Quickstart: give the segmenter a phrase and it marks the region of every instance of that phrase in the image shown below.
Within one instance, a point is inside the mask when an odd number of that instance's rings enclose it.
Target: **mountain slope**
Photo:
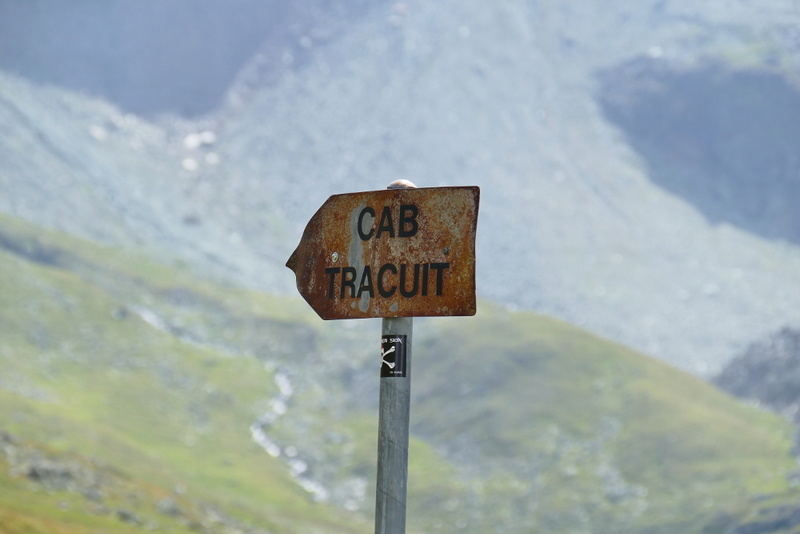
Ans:
[[[4,218],[0,251],[3,287],[0,303],[3,331],[0,350],[4,371],[0,381],[1,427],[17,439],[36,441],[58,452],[77,454],[113,469],[114,477],[131,480],[133,485],[152,486],[156,497],[139,496],[121,506],[136,506],[135,513],[169,531],[176,519],[160,517],[155,507],[163,499],[191,502],[199,512],[186,509],[187,521],[207,523],[202,529],[219,533],[232,524],[253,532],[359,532],[358,522],[312,503],[281,462],[269,456],[253,441],[248,429],[275,393],[275,371],[256,358],[229,351],[224,342],[241,324],[218,325],[196,315],[201,303],[224,309],[232,295],[216,295],[167,269],[61,236],[39,237],[37,232]],[[113,479],[105,489],[101,472],[98,487],[79,487],[85,498],[68,497],[77,509],[109,508],[115,500]],[[262,320],[262,335],[282,329],[280,312]],[[210,338],[208,345],[180,332],[199,324]],[[236,298],[238,305],[247,305],[249,301]],[[292,328],[278,340],[292,336]],[[167,308],[169,323],[161,318]]]
[[[37,498],[28,505],[12,496],[0,501],[0,525],[14,532],[14,522],[59,516],[51,507],[67,502],[64,531],[84,523],[130,528],[131,522],[166,530],[202,525],[210,533],[233,527],[248,532],[363,532],[369,529],[374,491],[378,363],[372,348],[380,330],[374,321],[320,322],[299,299],[286,300],[198,281],[183,270],[3,218],[0,228],[0,318],[2,322],[0,400],[6,475],[0,478],[21,499],[31,491],[51,491],[57,498]],[[409,498],[409,531],[541,532],[700,532],[702,526],[759,495],[787,492],[794,464],[789,423],[761,411],[738,403],[691,376],[558,321],[525,313],[511,313],[483,303],[476,318],[418,320],[416,326]]]
[[[527,530],[569,531],[584,528],[591,532],[696,532],[709,511],[722,509],[732,502],[746,502],[748,495],[782,491],[795,464],[785,448],[790,436],[783,422],[736,402],[706,384],[679,371],[553,320],[524,314],[495,312],[461,327],[452,323],[424,346],[422,361],[414,364],[417,375],[415,430],[445,452],[469,477],[479,473],[500,484],[482,494],[491,507],[511,516],[527,509],[521,520]],[[763,472],[762,468],[782,456],[785,471]],[[458,508],[458,513],[469,518],[470,510]],[[576,501],[576,492],[586,496]]]
[[[481,185],[483,201],[478,240],[478,288],[484,298],[557,316],[697,373],[711,373],[751,341],[783,326],[800,322],[800,253],[787,234],[770,228],[792,227],[797,168],[789,143],[781,151],[780,174],[756,161],[772,152],[736,149],[784,131],[778,102],[795,102],[798,53],[792,27],[798,16],[792,1],[736,2],[735,7],[670,0],[604,3],[506,0],[498,2],[380,2],[354,16],[330,3],[292,11],[288,27],[269,33],[265,17],[279,2],[252,16],[253,25],[264,23],[264,44],[235,76],[221,106],[200,117],[146,120],[94,99],[0,73],[0,170],[0,210],[108,243],[146,244],[166,257],[180,258],[197,271],[270,291],[293,292],[293,278],[282,267],[310,216],[329,194],[383,188],[396,178],[408,178],[420,185]],[[700,94],[694,101],[679,89],[699,76],[699,87],[712,88],[715,114],[689,128],[682,113],[650,113],[676,102],[686,110],[709,108]],[[732,128],[724,110],[743,110],[764,135]],[[763,90],[738,90],[751,78],[774,80],[782,99],[763,98]],[[219,30],[210,43],[236,38],[234,15],[218,18]],[[210,11],[197,10],[192,28],[203,27]],[[717,65],[723,84],[710,80],[705,65]],[[76,51],[73,59],[93,72],[87,58]],[[227,43],[241,56],[244,41]],[[191,17],[194,10],[181,3],[182,16]],[[149,59],[137,57],[131,65],[150,65]],[[18,46],[37,46],[24,38]],[[770,176],[770,187],[757,185]]]
[[[677,93],[658,79],[627,80],[621,67],[638,58],[649,58],[676,78],[692,76],[692,65],[717,60],[742,79],[759,68],[772,68],[776,78],[790,80],[798,56],[796,46],[773,37],[796,15],[788,2],[738,3],[736,10],[682,2],[597,3],[507,2],[405,2],[402,9],[387,6],[354,23],[347,33],[309,47],[302,65],[287,65],[280,77],[266,82],[224,122],[218,150],[246,191],[276,200],[298,237],[305,222],[330,193],[381,188],[396,178],[409,178],[418,185],[476,184],[482,187],[482,209],[478,240],[478,288],[488,299],[561,317],[695,372],[710,372],[754,338],[798,319],[798,247],[767,239],[707,216],[691,195],[681,197],[665,184],[682,180],[713,184],[718,174],[673,175],[684,170],[678,165],[648,168],[655,160],[636,143],[602,104],[650,82],[663,100],[681,102]],[[758,127],[780,131],[770,118],[782,115],[757,91],[738,93],[733,88],[719,94],[719,109],[744,109],[767,124]],[[748,183],[729,183],[729,190],[752,183],[752,162],[729,161]],[[775,188],[765,203],[793,197],[794,187]],[[738,132],[709,118],[706,135]],[[745,51],[763,46],[772,53],[742,60]],[[653,136],[670,122],[643,121]],[[793,163],[779,180],[796,181]],[[736,146],[734,137],[719,139],[718,144]],[[286,257],[295,243],[280,244]],[[680,128],[667,132],[680,140]],[[266,58],[281,51],[264,49]],[[773,67],[762,66],[772,56]]]

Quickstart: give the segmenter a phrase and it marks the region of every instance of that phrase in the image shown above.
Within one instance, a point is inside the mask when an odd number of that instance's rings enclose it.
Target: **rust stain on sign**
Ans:
[[[476,311],[475,288],[475,241],[480,189],[472,186],[382,190],[331,196],[309,221],[300,243],[285,265],[295,272],[299,292],[322,319],[474,315]]]

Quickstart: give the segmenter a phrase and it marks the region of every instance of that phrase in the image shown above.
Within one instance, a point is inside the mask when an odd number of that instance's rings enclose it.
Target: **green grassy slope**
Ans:
[[[205,324],[211,338],[220,340],[217,348],[181,336],[182,329],[198,319],[186,302],[192,300],[223,308],[234,300],[243,308],[257,306],[266,314],[261,320],[281,325],[280,311],[270,316],[271,306],[257,304],[177,276],[173,271],[58,236],[37,236],[33,230],[5,219],[0,230],[0,281],[0,323],[3,329],[0,338],[0,428],[19,438],[42,444],[60,454],[77,454],[113,467],[138,485],[154,485],[167,497],[191,499],[213,527],[215,513],[227,518],[216,529],[222,531],[225,524],[249,525],[263,532],[364,532],[357,522],[323,506],[313,504],[282,463],[266,454],[252,440],[248,429],[276,388],[273,373],[260,360],[225,350],[225,335],[214,336],[220,324]],[[50,513],[21,497],[0,501],[15,510],[0,515],[0,530],[17,531],[8,515],[47,518]],[[149,507],[158,525],[164,521],[151,500]],[[88,514],[86,523],[75,530],[89,529],[97,514]],[[27,477],[21,475],[4,484],[24,483]],[[228,336],[236,335],[236,325],[228,325]],[[69,524],[73,519],[56,513]],[[129,527],[117,521],[122,532]]]
[[[796,464],[790,453],[791,429],[784,420],[736,401],[696,378],[559,321],[526,313],[508,313],[485,306],[476,318],[451,323],[417,350],[414,429],[444,450],[458,453],[467,476],[495,480],[499,486],[486,500],[509,515],[523,515],[530,529],[563,532],[586,528],[593,532],[698,532],[711,511],[745,502],[749,496],[787,491]]]
[[[371,531],[376,451],[378,363],[376,323],[358,321],[322,323],[299,298],[287,300],[199,281],[182,266],[170,267],[31,227],[9,218],[0,220],[0,532],[206,532],[355,533]],[[476,318],[418,320],[416,325],[409,486],[409,532],[574,532],[721,533],[731,522],[758,513],[753,503],[769,495],[778,500],[798,497],[788,480],[796,466],[791,456],[791,430],[786,421],[735,401],[696,378],[559,321],[527,313],[506,312],[484,303]],[[259,420],[275,447],[274,457],[253,441],[250,425]]]

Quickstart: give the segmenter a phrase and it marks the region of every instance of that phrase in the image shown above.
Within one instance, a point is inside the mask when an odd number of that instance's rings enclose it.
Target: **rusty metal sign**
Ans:
[[[295,274],[299,292],[322,319],[474,315],[476,311],[475,284],[475,243],[480,188],[471,186],[381,190],[331,196],[313,216],[306,227],[300,243],[286,264]]]

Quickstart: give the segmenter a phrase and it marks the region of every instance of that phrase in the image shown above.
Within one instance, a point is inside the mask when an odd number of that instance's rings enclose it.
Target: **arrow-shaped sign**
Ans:
[[[480,191],[478,187],[434,187],[426,188],[381,190],[331,196],[312,217],[305,229],[300,243],[285,265],[295,272],[299,292],[322,319],[468,315],[475,315],[475,241]]]

